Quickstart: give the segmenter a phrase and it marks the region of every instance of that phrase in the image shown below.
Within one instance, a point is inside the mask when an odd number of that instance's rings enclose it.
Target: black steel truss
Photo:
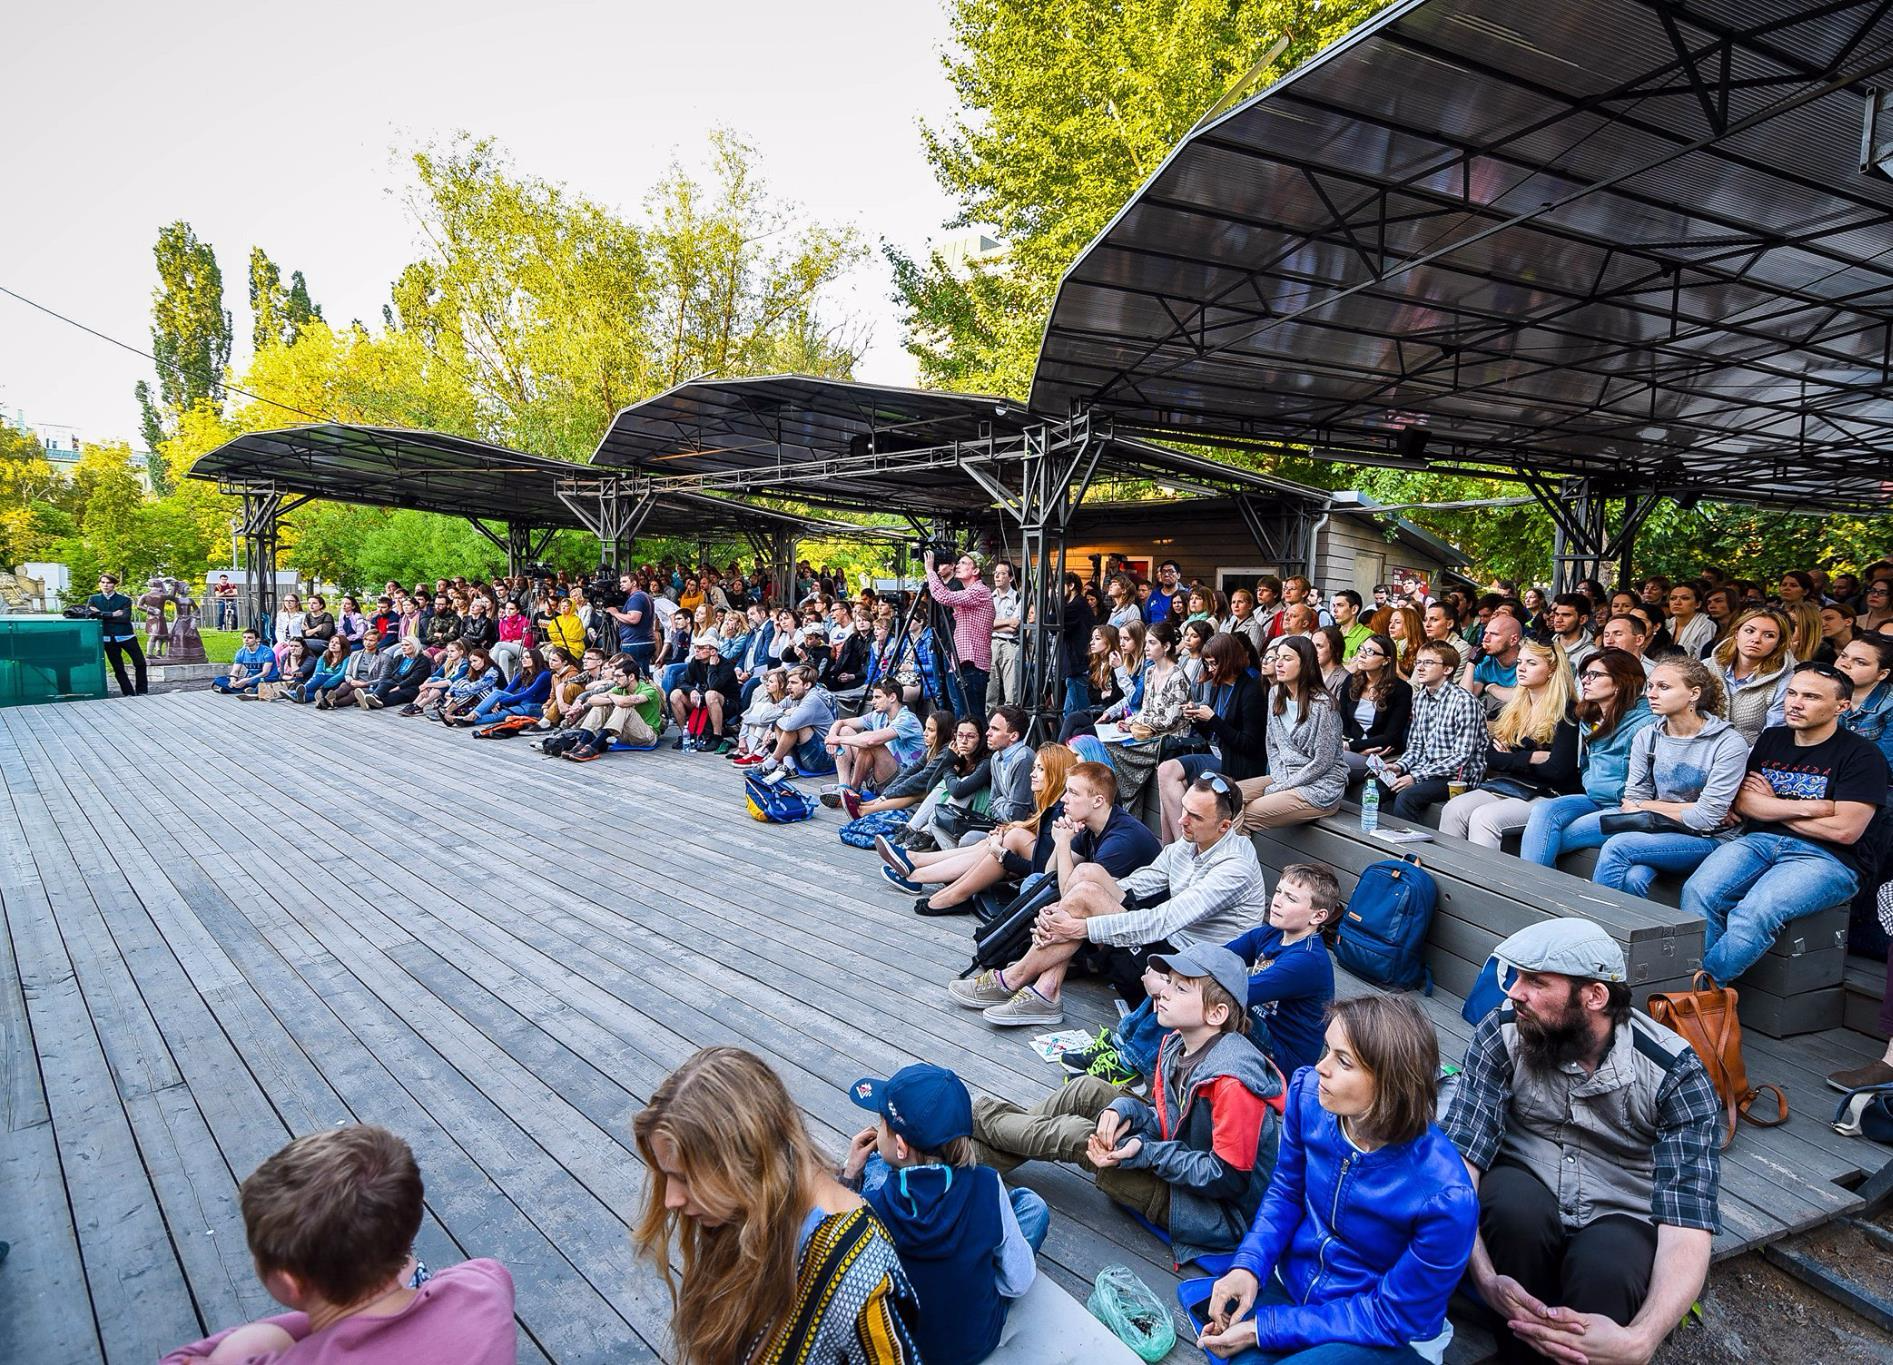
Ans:
[[[1268,443],[1290,441],[1427,468],[1438,462],[1654,482],[1671,491],[1795,505],[1883,507],[1893,454],[1893,186],[1857,174],[1859,83],[1893,68],[1893,0],[1746,6],[1734,0],[1593,0],[1524,9],[1501,0],[1414,0],[1389,12],[1262,95],[1190,136],[1068,273],[1048,328],[1032,398],[1035,410],[1112,413],[1144,430]]]

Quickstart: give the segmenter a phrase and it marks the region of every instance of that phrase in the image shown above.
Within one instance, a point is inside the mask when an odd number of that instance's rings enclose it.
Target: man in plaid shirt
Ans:
[[[1476,785],[1484,774],[1488,728],[1481,703],[1452,680],[1461,663],[1457,648],[1445,641],[1430,641],[1417,651],[1412,673],[1412,710],[1406,745],[1398,760],[1385,766],[1381,779],[1383,801],[1391,799],[1391,814],[1416,822],[1430,806],[1448,799],[1451,781]]]
[[[981,580],[978,564],[971,550],[958,556],[950,579],[937,574],[931,548],[923,556],[933,599],[952,608],[954,651],[958,659],[957,679],[949,678],[949,688],[958,692],[953,699],[961,716],[984,717],[987,687],[992,665],[992,641],[995,612],[992,590]]]
[[[1510,1328],[1498,1332],[1501,1359],[1540,1362],[1543,1358],[1646,1363],[1703,1288],[1718,1222],[1719,1148],[1725,1110],[1698,1056],[1682,1038],[1632,1008],[1621,947],[1587,919],[1549,919],[1507,938],[1494,954],[1515,976],[1503,1003],[1477,1025],[1442,1126],[1460,1151],[1481,1197],[1480,1232],[1467,1273],[1479,1296]]]

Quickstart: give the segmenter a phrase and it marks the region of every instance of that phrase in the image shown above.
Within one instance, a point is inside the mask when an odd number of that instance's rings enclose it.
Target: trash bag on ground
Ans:
[[[1098,1273],[1087,1307],[1092,1314],[1107,1325],[1120,1340],[1146,1362],[1159,1361],[1172,1349],[1176,1340],[1175,1327],[1168,1308],[1144,1282],[1125,1266],[1112,1264]]]

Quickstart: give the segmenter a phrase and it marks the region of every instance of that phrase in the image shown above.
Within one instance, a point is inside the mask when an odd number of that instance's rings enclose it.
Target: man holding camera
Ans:
[[[954,692],[955,709],[960,715],[985,716],[987,686],[992,664],[992,642],[995,613],[992,590],[981,580],[977,561],[971,549],[959,555],[950,570],[943,564],[936,566],[935,547],[929,544],[924,551],[924,563],[935,600],[953,609],[953,648],[958,660],[957,674],[949,676],[949,689]]]

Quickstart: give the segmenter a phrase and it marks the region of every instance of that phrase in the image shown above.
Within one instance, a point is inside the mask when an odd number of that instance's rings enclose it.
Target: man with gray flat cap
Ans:
[[[1442,1127],[1461,1152],[1481,1199],[1480,1232],[1468,1271],[1469,1284],[1508,1328],[1498,1333],[1501,1360],[1549,1359],[1583,1365],[1643,1365],[1684,1317],[1705,1281],[1717,1216],[1722,1106],[1700,1060],[1683,1039],[1632,1008],[1622,949],[1605,931],[1587,920],[1563,917],[1535,924],[1501,942],[1493,954],[1512,978],[1503,1003],[1478,1024]]]

